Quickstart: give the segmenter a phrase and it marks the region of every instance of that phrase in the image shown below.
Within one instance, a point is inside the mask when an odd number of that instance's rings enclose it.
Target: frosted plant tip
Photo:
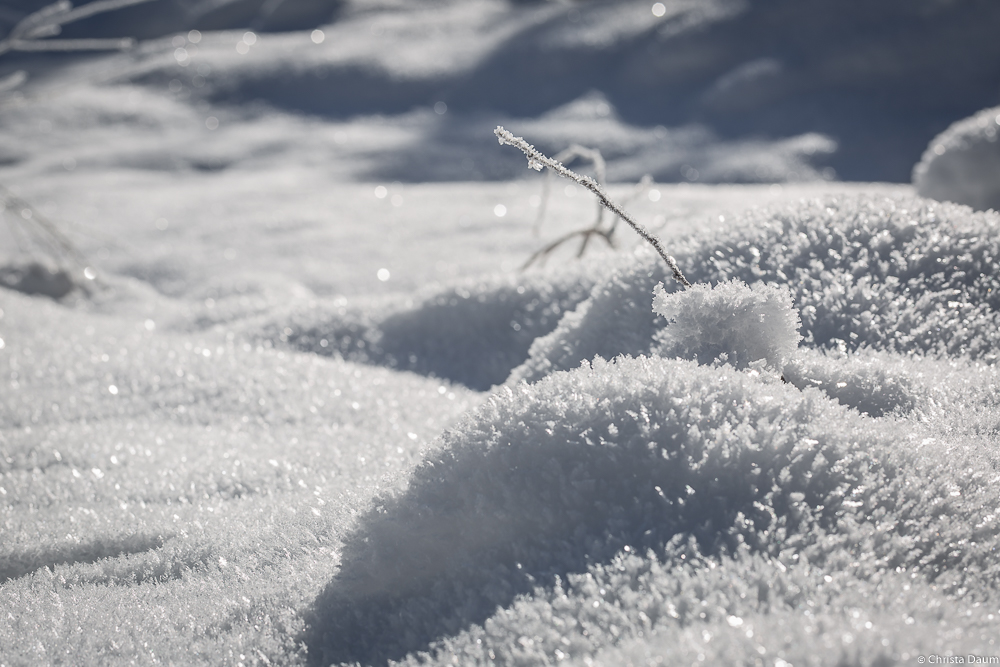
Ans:
[[[672,256],[667,254],[658,240],[619,205],[612,201],[597,181],[590,177],[581,175],[569,169],[560,162],[546,156],[522,138],[514,135],[498,125],[494,131],[501,145],[510,145],[522,151],[527,158],[529,168],[540,171],[542,167],[548,167],[556,173],[572,180],[590,190],[598,199],[603,206],[630,226],[637,234],[654,248],[670,269],[675,279],[685,287],[690,287],[691,284],[682,273]]]

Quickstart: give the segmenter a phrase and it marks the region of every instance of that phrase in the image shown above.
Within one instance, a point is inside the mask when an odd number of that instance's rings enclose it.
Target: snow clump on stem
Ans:
[[[701,364],[713,363],[716,359],[744,369],[753,362],[764,360],[769,367],[779,371],[795,352],[801,337],[799,333],[800,321],[787,288],[759,283],[749,286],[735,279],[719,283],[715,287],[699,284],[681,292],[667,293],[660,282],[654,289],[653,310],[671,323],[655,335],[658,346],[653,351],[660,356],[695,359]]]

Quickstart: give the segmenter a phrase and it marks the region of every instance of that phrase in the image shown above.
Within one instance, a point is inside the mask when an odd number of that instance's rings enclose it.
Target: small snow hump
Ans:
[[[992,107],[981,111],[971,117],[956,122],[932,140],[913,172],[913,183],[918,193],[925,197],[967,205],[978,210],[994,209],[1000,211],[1000,107]]]

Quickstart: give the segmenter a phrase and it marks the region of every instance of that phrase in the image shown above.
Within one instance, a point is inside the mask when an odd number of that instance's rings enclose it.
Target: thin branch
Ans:
[[[649,232],[616,203],[612,201],[600,185],[592,178],[578,174],[557,161],[544,155],[523,139],[515,136],[499,125],[494,132],[500,144],[515,146],[527,156],[529,168],[539,171],[546,166],[559,174],[576,182],[593,192],[607,209],[623,220],[642,238],[654,248],[670,269],[675,279],[687,288],[692,285],[682,273],[673,257],[666,253],[658,239]]]
[[[45,25],[49,25],[55,22],[54,17],[71,11],[72,7],[72,3],[67,0],[59,0],[58,2],[48,5],[37,11],[27,16],[16,24],[9,33],[8,38],[12,40],[25,38],[34,31]]]
[[[96,14],[112,11],[126,7],[151,1],[153,0],[98,0],[76,8],[59,17],[58,22],[64,24],[77,21]]]
[[[93,15],[103,13],[146,2],[152,0],[98,0],[74,9],[70,0],[60,0],[29,15],[20,21],[0,43],[0,55],[9,51],[58,51],[81,50],[121,50],[129,48],[135,43],[131,38],[116,39],[84,39],[60,40],[44,39],[60,34],[62,25],[78,21]]]
[[[537,261],[541,260],[540,264],[544,264],[544,259],[557,248],[568,241],[578,236],[582,237],[582,242],[577,254],[577,258],[582,257],[585,252],[590,239],[594,236],[602,237],[611,248],[615,247],[611,234],[614,230],[603,230],[596,228],[589,228],[578,230],[565,234],[534,253],[529,258],[520,269],[525,270]]]
[[[131,38],[108,38],[106,39],[60,39],[34,40],[16,40],[9,42],[9,50],[27,52],[81,51],[100,50],[126,50],[134,45],[135,40]]]

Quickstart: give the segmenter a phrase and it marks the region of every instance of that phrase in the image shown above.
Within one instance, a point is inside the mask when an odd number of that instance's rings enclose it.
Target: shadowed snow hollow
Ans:
[[[323,356],[336,356],[352,361],[411,371],[460,383],[478,390],[485,390],[504,381],[513,368],[524,362],[533,340],[554,330],[564,313],[570,311],[586,298],[602,269],[589,263],[572,265],[569,269],[545,274],[524,274],[516,278],[496,275],[429,290],[414,303],[401,304],[400,300],[374,307],[370,305],[333,305],[327,308],[314,306],[265,325],[265,336]]]

